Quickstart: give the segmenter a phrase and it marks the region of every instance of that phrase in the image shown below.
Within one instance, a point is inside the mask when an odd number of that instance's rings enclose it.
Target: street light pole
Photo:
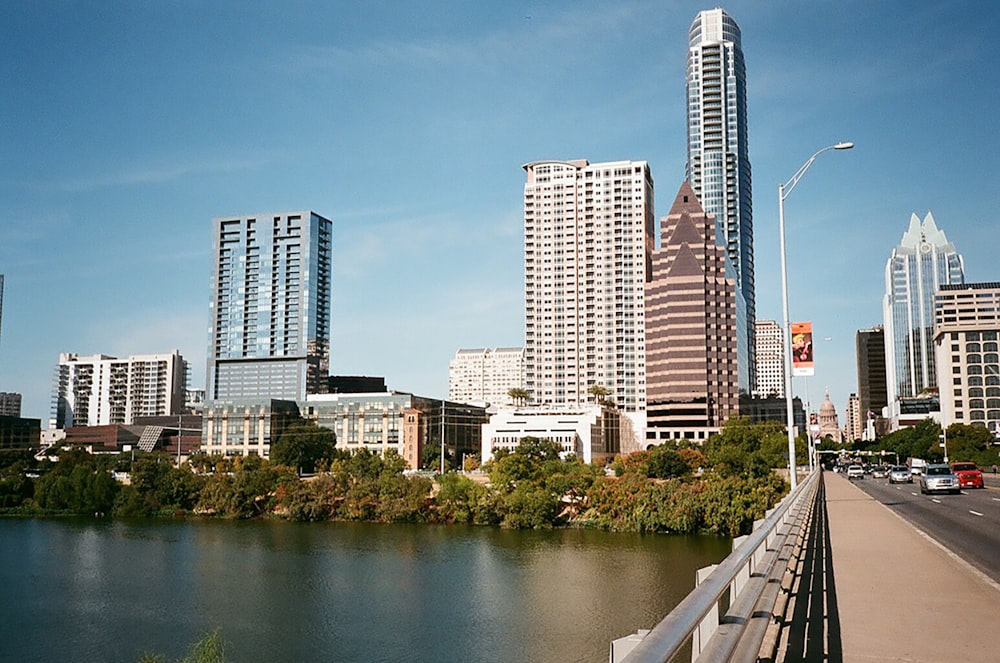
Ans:
[[[797,485],[797,472],[795,454],[795,441],[792,390],[792,377],[791,336],[789,313],[784,214],[784,202],[818,156],[829,150],[845,150],[853,148],[853,142],[841,142],[822,148],[811,156],[788,181],[778,186],[779,202],[780,261],[782,284],[783,332],[785,366],[784,385],[786,404],[786,422],[788,441],[790,484],[793,490]]]

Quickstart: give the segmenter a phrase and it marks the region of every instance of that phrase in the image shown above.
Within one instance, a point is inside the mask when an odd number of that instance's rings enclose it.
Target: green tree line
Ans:
[[[294,426],[272,445],[270,458],[192,456],[184,467],[177,468],[169,457],[157,453],[95,457],[81,451],[62,451],[58,460],[33,467],[29,456],[10,459],[0,474],[0,507],[7,513],[62,513],[123,517],[166,516],[188,514],[234,518],[278,517],[298,521],[349,521],[463,523],[517,528],[594,527],[617,531],[742,534],[786,493],[787,485],[772,469],[785,466],[786,439],[781,424],[754,424],[736,417],[702,446],[665,444],[617,458],[609,468],[564,455],[556,442],[526,437],[515,450],[498,450],[477,474],[448,473],[434,477],[404,472],[404,459],[391,451],[382,456],[363,449],[352,453],[337,449],[334,434],[309,423]],[[120,483],[111,475],[113,471],[128,472],[130,483]]]
[[[972,462],[985,469],[989,469],[995,464],[1000,463],[997,440],[986,428],[955,423],[944,428],[931,418],[926,418],[915,426],[900,429],[871,442],[857,441],[843,448],[850,451],[883,452],[896,455],[901,463],[905,463],[907,458],[918,458],[931,462],[939,463],[944,461],[945,443],[949,462]]]

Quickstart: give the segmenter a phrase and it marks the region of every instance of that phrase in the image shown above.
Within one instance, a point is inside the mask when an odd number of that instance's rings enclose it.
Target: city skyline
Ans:
[[[294,2],[277,7],[146,6],[120,3],[84,8],[30,2],[11,6],[4,27],[0,134],[8,147],[0,163],[0,272],[5,275],[0,391],[23,393],[22,416],[48,419],[52,375],[60,353],[149,354],[179,349],[192,365],[192,386],[202,386],[209,315],[212,219],[227,214],[313,208],[335,222],[330,372],[386,376],[389,387],[437,397],[447,395],[448,362],[458,348],[523,345],[523,299],[522,164],[545,159],[636,160],[648,161],[656,188],[655,218],[665,217],[686,163],[684,77],[688,28],[703,5],[655,2],[540,6],[532,2],[476,7],[455,3],[318,7]],[[1000,164],[991,113],[1000,90],[991,36],[1000,25],[1000,10],[988,4],[916,2],[758,5],[744,0],[723,7],[740,25],[747,65],[750,149],[756,187],[754,214],[757,318],[780,319],[776,189],[816,150],[844,139],[857,143],[850,153],[823,155],[787,202],[791,319],[813,321],[817,339],[815,378],[794,380],[794,391],[817,406],[827,389],[840,414],[857,385],[854,332],[880,323],[884,265],[909,215],[931,213],[965,257],[966,281],[997,281],[990,240],[1000,199],[991,177]]]

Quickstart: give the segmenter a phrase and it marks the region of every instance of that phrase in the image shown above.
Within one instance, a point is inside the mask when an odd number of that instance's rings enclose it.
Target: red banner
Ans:
[[[813,338],[812,322],[791,323],[792,359],[792,376],[814,376]]]

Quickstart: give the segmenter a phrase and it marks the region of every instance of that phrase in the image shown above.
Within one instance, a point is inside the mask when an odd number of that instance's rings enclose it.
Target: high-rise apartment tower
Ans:
[[[756,362],[754,395],[761,397],[775,396],[780,398],[784,398],[784,348],[782,328],[778,322],[771,320],[758,320],[755,325]]]
[[[938,229],[930,211],[922,221],[914,213],[899,245],[894,248],[886,266],[883,305],[888,402],[891,406],[901,398],[915,398],[928,388],[937,386],[934,346],[934,294],[941,286],[965,283],[963,261],[953,244],[948,241],[943,231]]]
[[[523,166],[528,176],[524,189],[525,305],[525,387],[533,404],[573,404],[594,400],[589,391],[596,386],[608,391],[607,398],[628,414],[646,411],[644,289],[650,273],[650,257],[654,242],[653,181],[646,161],[623,161],[592,164],[581,161],[539,161]]]
[[[332,222],[311,211],[216,219],[210,312],[211,322],[207,365],[207,401],[262,401],[270,399],[303,400],[307,394],[324,392],[329,371],[330,307],[332,251]]]
[[[186,364],[176,349],[170,354],[132,355],[125,359],[104,355],[82,356],[72,353],[62,353],[55,372],[49,428],[63,428],[77,426],[94,426],[115,424],[130,425],[138,417],[164,416],[183,413],[185,404]]]
[[[687,157],[686,176],[706,213],[715,216],[717,238],[726,248],[735,271],[736,283],[746,303],[747,327],[748,369],[754,372],[755,295],[751,175],[748,146],[746,75],[740,27],[724,9],[700,11],[690,28],[686,73]],[[750,373],[751,386],[755,382]]]

